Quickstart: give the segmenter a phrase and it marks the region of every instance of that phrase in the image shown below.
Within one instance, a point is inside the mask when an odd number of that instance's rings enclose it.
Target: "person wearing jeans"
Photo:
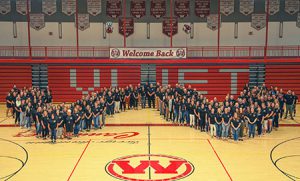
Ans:
[[[100,101],[100,113],[99,122],[101,117],[101,120],[102,124],[100,125],[100,129],[105,126],[106,114],[106,109],[105,102],[102,98]]]
[[[180,105],[180,125],[184,125],[185,119],[186,105],[184,99],[182,99]]]
[[[210,129],[210,134],[212,139],[214,136],[216,136],[216,129],[215,125],[216,121],[216,116],[214,110],[214,108],[212,108],[212,109],[208,116],[208,120]]]
[[[31,103],[28,103],[27,107],[26,105],[25,116],[25,127],[30,130],[31,128],[31,122],[32,112],[32,108]]]
[[[143,88],[142,86],[140,95],[141,97],[141,105],[142,109],[145,109],[146,105],[146,94],[144,86]]]
[[[180,104],[179,99],[180,98],[176,97],[173,107],[174,116],[173,117],[173,122],[177,121],[175,122],[178,123],[179,117],[179,112]]]
[[[258,136],[260,137],[262,133],[262,129],[263,115],[261,111],[261,109],[259,106],[257,109],[257,121],[256,121]]]
[[[14,107],[16,115],[15,118],[15,124],[19,124],[21,128],[20,122],[22,122],[20,120],[20,118],[21,120],[20,115],[22,111],[21,108],[21,104],[20,97],[17,97],[16,104]]]
[[[58,125],[57,122],[57,117],[56,119],[54,112],[53,114],[52,112],[51,117],[49,121],[48,128],[51,132],[51,139],[52,143],[55,143],[56,141],[56,134]]]
[[[224,111],[225,111],[223,115],[222,116],[222,137],[223,139],[227,139],[229,135],[228,136],[230,126],[231,116],[229,113],[229,109],[227,108],[225,108]]]
[[[267,128],[267,132],[270,133],[272,132],[273,125],[274,113],[275,103],[270,103],[270,106],[268,108],[268,112],[269,114]]]
[[[77,137],[78,137],[79,129],[80,131],[80,125],[81,117],[76,107],[74,110],[74,125],[75,123],[74,132],[74,136]]]
[[[44,111],[41,123],[42,123],[42,135],[43,139],[46,139],[47,136],[49,131],[48,127],[49,121],[48,112],[46,111]]]
[[[36,125],[35,123],[36,131],[36,136],[37,138],[41,137],[42,130],[41,126],[42,127],[41,123],[42,121],[42,108],[40,107],[38,107],[37,112],[35,116],[36,116]]]
[[[237,142],[239,139],[239,135],[241,123],[239,119],[238,118],[238,117],[237,113],[234,113],[234,116],[232,122],[231,120],[231,124],[233,136],[234,141]]]
[[[93,114],[94,128],[97,129],[99,128],[99,125],[100,111],[101,113],[100,108],[97,102],[96,102],[93,108],[92,112]]]
[[[201,132],[205,132],[205,126],[207,119],[207,112],[205,108],[205,106],[202,102],[200,109],[198,110],[199,112],[199,122],[200,130]]]
[[[249,113],[246,117],[245,115],[245,119],[248,123],[249,131],[249,138],[252,138],[250,137],[254,138],[255,136],[255,127],[257,119],[257,115],[254,111],[254,110],[253,106],[250,111],[250,115]]]
[[[110,93],[109,91],[107,98],[106,96],[107,106],[107,114],[111,116],[115,115],[114,114],[114,101],[112,95],[111,91]]]
[[[21,102],[20,111],[21,109],[20,114],[20,127],[23,128],[25,127],[25,113],[26,109],[25,100],[22,100]]]
[[[274,111],[274,115],[273,126],[275,130],[277,130],[279,126],[279,118],[280,110],[279,105],[280,104],[276,103]]]
[[[215,122],[216,131],[216,135],[218,139],[220,139],[222,135],[222,115],[221,110],[219,107],[218,112],[216,115],[216,119],[215,117],[216,123]]]
[[[85,119],[87,131],[90,131],[91,127],[92,117],[92,112],[90,106],[88,105],[86,109],[86,111],[84,115],[85,117]]]
[[[292,92],[293,98],[293,115],[295,118],[296,115],[297,109],[296,105],[297,107],[298,100],[298,96],[294,93],[296,92]]]

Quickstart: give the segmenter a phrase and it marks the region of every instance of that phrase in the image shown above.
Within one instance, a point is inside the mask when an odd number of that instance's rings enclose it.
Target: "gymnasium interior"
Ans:
[[[293,180],[300,180],[300,108],[297,104],[300,93],[300,0],[0,0],[0,180],[50,180],[148,181],[166,181],[179,180],[194,181],[203,180],[216,181]],[[207,119],[203,122],[206,132],[199,129],[200,119],[192,112],[185,118],[183,113],[177,116],[175,103],[178,89],[194,94],[191,99],[198,100],[197,96],[203,96],[206,101],[200,104],[214,106],[217,102],[216,112],[225,106],[226,98],[232,97],[241,109],[246,104],[255,107],[260,107],[246,95],[261,94],[283,115],[277,114],[277,126],[272,117],[265,118],[268,129],[260,135],[258,126],[253,128],[255,132],[251,139],[250,127],[246,119],[242,135],[237,141],[234,137],[234,124],[230,125],[229,135],[224,138],[221,130]],[[53,132],[40,139],[35,115],[28,115],[28,123],[21,125],[17,120],[16,96],[22,92],[42,92],[41,99],[47,103],[33,103],[39,105],[44,105],[43,110],[50,113],[53,106],[66,114],[82,106],[81,100],[95,99],[90,105],[104,102],[105,111],[101,115],[106,116],[104,124],[103,116],[101,129],[97,129],[93,117],[90,130],[83,126],[78,133],[71,133],[70,138],[66,133],[67,128],[62,127],[64,138],[52,138]],[[125,111],[120,111],[116,103],[111,105],[103,93],[112,91],[114,101],[117,101],[115,89],[129,91],[130,100],[124,100]],[[179,99],[189,97],[190,93],[182,93]],[[288,98],[293,94],[293,103],[289,103]],[[169,101],[175,96],[174,102]],[[155,106],[151,106],[151,100]]]

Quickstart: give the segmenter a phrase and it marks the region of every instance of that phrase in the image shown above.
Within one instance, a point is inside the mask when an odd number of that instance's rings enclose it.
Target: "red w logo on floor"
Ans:
[[[110,175],[114,177],[119,179],[132,181],[135,180],[145,181],[150,180],[155,181],[164,180],[164,181],[180,179],[188,176],[194,172],[194,166],[190,162],[182,158],[172,156],[164,155],[150,155],[146,154],[144,155],[132,155],[118,158],[110,162],[106,165],[106,172]]]

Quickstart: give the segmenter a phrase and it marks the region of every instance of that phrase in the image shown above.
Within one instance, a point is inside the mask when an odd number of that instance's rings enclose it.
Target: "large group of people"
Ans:
[[[72,137],[78,137],[79,132],[101,129],[105,126],[106,117],[122,112],[128,109],[145,109],[147,102],[147,107],[157,109],[162,117],[166,120],[182,126],[187,126],[201,131],[209,133],[212,138],[225,139],[231,138],[235,141],[243,140],[246,135],[250,138],[272,132],[273,129],[278,129],[278,121],[284,117],[286,119],[288,115],[293,119],[296,113],[296,105],[299,98],[290,90],[284,92],[276,87],[267,87],[266,85],[250,87],[247,83],[240,94],[236,99],[233,95],[227,95],[224,100],[219,100],[215,98],[209,101],[205,96],[190,86],[186,87],[177,83],[175,87],[169,86],[162,86],[158,83],[154,84],[147,84],[134,86],[130,85],[124,88],[103,88],[99,91],[84,96],[80,99],[70,105],[63,103],[55,106],[52,102],[52,96],[49,88],[42,89],[38,88],[27,88],[19,89],[15,86],[11,89],[6,98],[7,111],[6,116],[12,115],[15,120],[15,124],[23,128],[32,129],[34,126],[36,133],[36,137],[45,139],[50,138],[54,144],[57,138],[62,138],[72,139]]]

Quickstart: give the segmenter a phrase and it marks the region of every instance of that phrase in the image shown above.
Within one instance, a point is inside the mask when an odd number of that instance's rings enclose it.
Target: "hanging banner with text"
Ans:
[[[185,59],[186,57],[186,48],[110,48],[110,58],[113,59]]]
[[[125,30],[125,36],[127,37],[133,34],[134,32],[134,20],[133,18],[129,18],[123,19],[125,18],[119,18],[119,34],[124,35],[124,28]]]
[[[165,18],[162,23],[162,30],[163,34],[167,35],[169,37],[176,35],[178,32],[178,21],[177,19]]]
[[[190,1],[188,0],[175,0],[174,13],[175,16],[181,18],[187,17],[189,15],[190,5]]]
[[[121,15],[122,11],[122,4],[121,0],[107,0],[106,3],[106,12],[107,16],[114,18],[118,18]]]
[[[210,13],[210,0],[195,0],[195,15],[199,17],[203,18],[207,17]]]
[[[130,3],[130,11],[132,16],[136,18],[140,18],[146,15],[146,1],[144,0],[131,0]]]
[[[0,14],[4,15],[5,14],[9,13],[11,10],[11,4],[10,0],[1,0],[0,3]]]

